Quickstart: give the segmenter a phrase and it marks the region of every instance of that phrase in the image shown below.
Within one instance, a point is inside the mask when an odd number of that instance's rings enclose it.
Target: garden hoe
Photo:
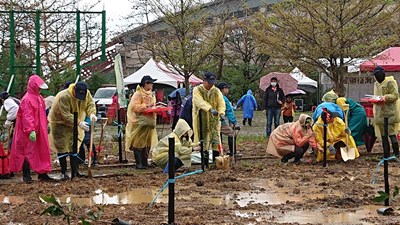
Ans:
[[[91,169],[93,148],[93,141],[94,131],[94,127],[95,121],[93,120],[91,120],[91,125],[90,142],[89,152],[88,161],[88,178],[92,178],[93,177],[92,174]]]
[[[342,156],[343,161],[354,160],[355,158],[355,149],[353,148],[349,148],[348,143],[349,145],[349,135],[350,134],[346,133],[346,147],[342,147],[340,148],[341,154],[341,158]],[[342,108],[345,113],[345,120],[346,128],[348,128],[348,118],[349,104],[344,104],[343,103]]]

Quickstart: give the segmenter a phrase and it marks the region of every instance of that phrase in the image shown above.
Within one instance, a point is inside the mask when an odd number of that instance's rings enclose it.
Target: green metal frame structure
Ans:
[[[9,14],[10,30],[10,57],[9,74],[11,79],[15,74],[15,68],[19,67],[26,68],[36,68],[36,74],[40,76],[41,74],[40,43],[46,42],[57,43],[76,43],[76,57],[75,61],[76,65],[76,79],[78,82],[82,68],[80,63],[81,59],[80,44],[80,22],[81,14],[101,14],[102,18],[101,35],[101,62],[106,61],[106,10],[101,11],[83,12],[78,10],[76,11],[51,11],[29,10],[11,10],[9,11],[0,11],[0,13],[4,13]],[[22,13],[31,14],[35,14],[35,42],[36,46],[35,53],[35,59],[36,63],[35,66],[31,65],[15,65],[15,20],[14,15]],[[76,40],[67,40],[60,41],[54,40],[40,41],[40,17],[41,13],[52,14],[76,14]]]

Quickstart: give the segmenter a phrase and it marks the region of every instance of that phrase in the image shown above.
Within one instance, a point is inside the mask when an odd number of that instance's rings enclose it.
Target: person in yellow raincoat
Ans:
[[[218,148],[221,144],[220,135],[220,127],[221,129],[220,117],[224,117],[225,112],[226,108],[222,93],[218,88],[213,85],[216,83],[216,77],[213,73],[209,72],[205,72],[204,77],[203,84],[195,87],[193,90],[193,112],[192,110],[193,120],[194,143],[199,143],[201,136],[203,139],[204,149],[209,150],[213,150],[213,158],[219,155],[218,152]],[[200,111],[202,120],[201,123],[201,128],[199,119]],[[199,134],[201,130],[202,134]]]
[[[321,115],[313,126],[313,130],[315,134],[316,140],[319,145],[318,149],[315,152],[317,158],[317,162],[323,161],[324,131],[324,120],[328,121],[327,122],[327,144],[326,142],[327,150],[327,159],[333,160],[337,159],[341,160],[340,147],[346,147],[346,135],[349,135],[348,142],[348,148],[355,148],[355,158],[359,157],[359,153],[354,140],[350,134],[350,130],[346,126],[342,119],[338,115],[336,112],[331,112],[325,109],[327,113],[322,113]]]
[[[163,169],[165,169],[169,159],[169,137],[174,137],[175,143],[175,170],[179,169],[182,166],[187,167],[191,167],[191,157],[192,149],[193,145],[190,138],[193,134],[192,130],[186,121],[182,119],[179,119],[174,129],[171,133],[160,140],[157,145],[152,152],[152,159],[157,165]]]
[[[78,131],[78,148],[81,144],[84,137],[84,132],[90,129],[85,119],[86,115],[90,115],[91,120],[97,121],[95,104],[90,93],[87,89],[87,86],[84,82],[80,81],[76,83],[70,84],[68,88],[60,92],[55,96],[54,101],[50,110],[48,118],[50,126],[50,133],[49,137],[51,149],[57,151],[60,164],[62,177],[60,178],[63,180],[69,179],[66,173],[67,169],[67,162],[66,157],[72,152],[73,144],[73,136],[74,118],[73,113],[78,112],[78,124],[80,128]],[[78,176],[82,174],[78,174]]]
[[[301,114],[298,121],[294,122],[290,122],[283,124],[279,126],[274,130],[272,132],[268,141],[267,149],[267,153],[271,154],[280,158],[281,158],[281,162],[286,163],[292,158],[295,158],[294,162],[299,163],[305,152],[308,150],[309,146],[316,149],[317,145],[315,139],[315,135],[311,127],[313,122],[311,117],[305,114]]]
[[[150,77],[152,76],[146,75],[141,79],[141,83],[137,86],[136,91],[133,95],[128,106],[127,115],[128,119],[126,129],[125,150],[129,149],[133,151],[136,163],[136,169],[146,169],[148,166],[148,158],[151,148],[157,144],[156,119],[156,113],[145,113],[144,111],[155,106],[156,100],[152,90],[153,88],[153,83],[157,80]]]
[[[373,105],[374,120],[375,130],[376,137],[382,136],[382,144],[390,148],[389,143],[387,139],[384,135],[384,118],[388,118],[388,134],[392,144],[393,153],[397,158],[399,155],[399,146],[397,138],[397,134],[399,129],[400,115],[400,104],[397,81],[391,76],[386,77],[385,72],[383,68],[378,66],[374,69],[373,74],[375,77],[376,81],[374,84],[374,96],[380,96],[383,102],[377,103]]]

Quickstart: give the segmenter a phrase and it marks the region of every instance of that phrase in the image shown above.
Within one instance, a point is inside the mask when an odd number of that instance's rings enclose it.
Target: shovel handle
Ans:
[[[91,157],[93,149],[93,143],[94,129],[94,125],[95,121],[93,119],[91,120],[90,141],[89,153],[88,162],[88,166],[90,169],[91,165]]]

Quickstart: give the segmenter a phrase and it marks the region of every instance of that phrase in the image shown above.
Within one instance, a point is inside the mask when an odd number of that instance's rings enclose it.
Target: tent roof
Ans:
[[[306,85],[312,86],[316,88],[318,87],[318,82],[308,77],[302,72],[301,72],[299,68],[295,67],[290,73],[291,76],[298,81],[298,84],[299,86]]]
[[[150,75],[154,79],[158,79],[153,83],[161,84],[165,84],[177,88],[180,83],[184,83],[185,81],[184,77],[180,75],[172,69],[170,68],[162,62],[156,63],[151,57],[147,63],[134,73],[125,78],[124,79],[124,85],[135,84],[140,83],[142,77],[146,75]],[[190,75],[189,81],[193,86],[202,83],[202,80],[194,75]]]
[[[366,61],[360,65],[360,70],[363,71],[373,71],[376,66],[380,66],[384,68],[385,71],[390,72],[400,71],[400,47],[391,47],[383,51],[376,56],[371,59]]]

